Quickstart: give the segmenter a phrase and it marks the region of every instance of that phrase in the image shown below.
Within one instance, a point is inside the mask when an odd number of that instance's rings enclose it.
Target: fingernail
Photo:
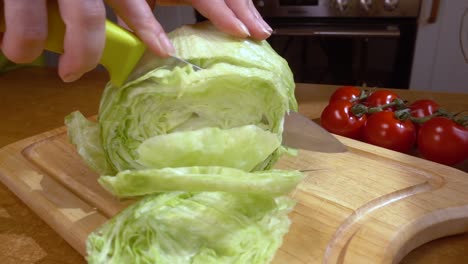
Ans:
[[[69,74],[65,74],[62,79],[65,83],[69,83],[77,80],[82,76],[80,74],[72,73],[67,73]]]
[[[238,21],[238,25],[239,29],[243,32],[245,36],[250,37],[251,35],[248,29],[247,28],[242,22]]]
[[[168,55],[174,55],[175,53],[175,49],[171,42],[165,34],[160,34],[156,36],[156,43],[159,48],[159,50]]]
[[[269,35],[271,35],[273,31],[273,29],[263,20],[260,21],[260,22],[262,29],[262,31],[268,34]]]

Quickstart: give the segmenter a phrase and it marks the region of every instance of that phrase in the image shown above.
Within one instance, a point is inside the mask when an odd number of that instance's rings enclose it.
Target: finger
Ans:
[[[125,22],[120,16],[117,16],[117,23],[122,27],[130,31],[133,31]],[[155,0],[146,0],[151,10],[153,10],[154,9],[156,4]]]
[[[78,1],[62,0],[58,0],[60,13],[65,24],[66,28],[64,43],[64,52],[59,61],[59,74],[65,82],[69,82],[77,80],[85,73],[95,68],[101,58],[105,43],[105,8],[102,0],[82,0]]]
[[[247,27],[238,19],[234,13],[226,4],[224,0],[192,0],[191,2],[193,7],[199,11],[203,16],[207,18],[218,28],[222,31],[235,36],[240,37],[247,37],[251,35]]]
[[[133,30],[138,37],[146,44],[151,51],[160,56],[165,57],[175,53],[175,50],[173,46],[162,27],[157,21],[148,3],[144,0],[125,0],[121,1],[115,0],[108,0],[107,2],[116,12],[129,28]]]
[[[271,34],[272,30],[260,15],[253,4],[251,0],[226,0],[227,5],[234,13],[241,22],[246,25],[252,37],[256,39],[261,40],[268,38]]]
[[[6,30],[4,34],[1,46],[2,51],[8,59],[16,63],[26,63],[34,61],[42,52],[44,48],[47,35],[47,15],[46,0],[29,1],[27,0],[4,0],[4,6],[5,24]]]

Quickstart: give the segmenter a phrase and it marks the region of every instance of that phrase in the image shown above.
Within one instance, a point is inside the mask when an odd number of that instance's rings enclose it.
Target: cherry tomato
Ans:
[[[453,165],[463,161],[468,158],[468,129],[445,117],[435,117],[422,124],[418,132],[418,148],[423,158],[447,165]]]
[[[416,140],[416,131],[414,125],[410,120],[402,121],[395,118],[393,112],[387,111],[382,111],[374,114],[369,117],[363,129],[363,137],[365,142],[401,152],[407,152],[411,150]]]
[[[424,100],[418,100],[413,102],[409,107],[411,116],[418,118],[420,118],[434,114],[439,108],[439,106],[435,101],[426,99],[422,99]]]
[[[337,101],[338,100],[342,100],[351,101],[351,100],[359,98],[361,91],[361,90],[355,87],[351,86],[344,86],[339,88],[332,94],[332,95],[329,100],[329,102]]]
[[[332,133],[351,138],[356,139],[360,139],[362,134],[362,128],[366,121],[366,116],[364,115],[361,117],[356,117],[351,111],[352,103],[346,100],[338,100],[330,103],[323,111],[321,115],[321,123],[323,127],[327,130]]]
[[[366,102],[367,106],[371,107],[375,107],[390,103],[395,99],[400,98],[400,96],[394,92],[389,90],[378,90],[374,92],[367,98]],[[390,107],[385,109],[384,110],[394,111],[395,109],[394,107]]]

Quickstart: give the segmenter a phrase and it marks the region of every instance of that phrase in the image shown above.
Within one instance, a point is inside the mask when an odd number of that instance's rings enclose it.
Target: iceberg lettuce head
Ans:
[[[285,113],[296,108],[293,77],[286,61],[273,50],[266,41],[258,41],[234,38],[218,31],[210,23],[202,23],[191,26],[184,26],[168,34],[177,49],[178,55],[191,62],[200,66],[204,69],[196,72],[189,66],[172,68],[158,67],[120,87],[108,84],[101,100],[98,122],[93,126],[83,120],[79,122],[73,119],[84,119],[75,113],[67,117],[67,124],[82,123],[82,127],[75,125],[70,133],[72,142],[83,147],[81,153],[90,166],[100,173],[111,175],[123,170],[133,169],[198,166],[225,166],[249,171],[269,169],[284,151],[281,142],[283,119]],[[92,141],[83,142],[82,134],[93,134]],[[100,158],[90,162],[89,155]]]

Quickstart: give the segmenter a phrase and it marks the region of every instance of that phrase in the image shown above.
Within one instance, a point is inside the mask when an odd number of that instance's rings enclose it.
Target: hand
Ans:
[[[265,22],[255,7],[251,0],[157,0],[161,4],[179,2],[183,2],[191,4],[196,9],[205,17],[211,21],[215,26],[226,33],[240,37],[251,37],[258,40],[262,40],[267,38],[271,35],[272,31],[271,27]]]
[[[66,30],[64,38],[64,51],[59,60],[58,70],[60,77],[66,82],[76,81],[86,72],[95,68],[101,57],[105,43],[105,8],[103,0],[57,0],[53,2],[45,0],[3,0],[6,30],[3,36],[1,47],[2,51],[8,59],[16,63],[27,63],[32,61],[43,52],[47,35],[47,4],[57,4],[61,16],[66,26]],[[110,0],[106,1],[116,12],[155,53],[161,56],[166,56],[175,50],[172,46],[159,23],[155,20],[152,10],[146,0]]]
[[[95,68],[99,61],[105,44],[105,8],[103,0],[57,0],[61,16],[66,26],[66,31],[64,39],[64,51],[59,60],[59,75],[66,82],[71,82],[77,80],[85,73]],[[47,35],[47,0],[4,0],[4,8],[6,31],[0,41],[1,50],[8,59],[16,63],[28,63],[37,58],[43,51]],[[168,0],[160,2],[175,4],[190,4],[211,21],[222,31],[240,37],[251,37],[257,39],[266,39],[271,33],[271,29],[263,20],[253,5],[251,0]],[[116,13],[121,20],[156,54],[163,57],[173,54],[175,50],[161,26],[156,20],[152,11],[155,0],[107,0],[106,2]]]

